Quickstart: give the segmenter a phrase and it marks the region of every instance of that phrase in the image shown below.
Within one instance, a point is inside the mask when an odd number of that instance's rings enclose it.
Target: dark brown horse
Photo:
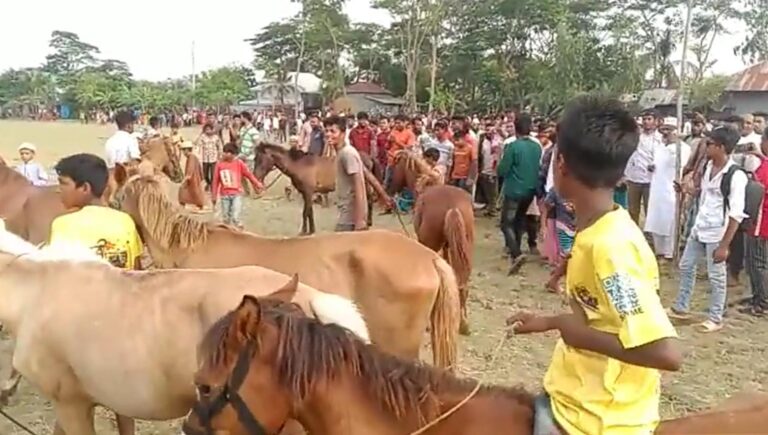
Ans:
[[[462,312],[460,332],[466,336],[470,331],[467,314],[467,305],[474,247],[474,225],[475,221],[471,196],[465,191],[453,186],[441,185],[436,173],[424,161],[409,153],[401,153],[396,157],[392,179],[388,193],[393,194],[401,193],[406,188],[413,192],[416,199],[414,211],[414,227],[419,242],[444,256],[454,270],[459,284]]]
[[[199,392],[197,403],[183,425],[184,434],[193,435],[224,432],[235,434],[278,433],[290,419],[298,420],[311,435],[383,435],[402,434],[445,435],[532,435],[534,415],[533,395],[518,387],[480,386],[477,380],[462,380],[445,371],[390,356],[361,341],[350,332],[335,325],[326,325],[306,317],[294,307],[278,301],[245,296],[238,308],[221,319],[208,331],[198,351],[199,370],[194,378]],[[664,421],[658,428],[658,434],[746,434],[765,433],[760,429],[768,419],[768,401],[762,395],[754,400],[675,420]]]
[[[262,181],[275,168],[290,178],[292,184],[302,196],[303,203],[301,235],[314,234],[316,230],[314,218],[313,201],[315,194],[325,194],[335,191],[336,177],[336,161],[335,156],[315,156],[294,148],[288,149],[274,144],[262,143],[256,147],[254,167],[254,175]],[[372,215],[374,199],[373,193],[379,193],[378,197],[382,198],[383,189],[378,181],[370,172],[375,162],[365,155],[360,154],[366,168],[365,175],[366,185],[369,192],[368,199],[368,226],[372,227]]]

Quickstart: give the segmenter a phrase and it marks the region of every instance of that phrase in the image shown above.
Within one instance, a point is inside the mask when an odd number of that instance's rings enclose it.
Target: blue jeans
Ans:
[[[690,236],[687,241],[680,262],[680,287],[677,299],[674,306],[675,311],[686,313],[690,310],[690,303],[696,280],[696,271],[699,260],[705,256],[711,293],[710,298],[709,320],[716,323],[722,323],[727,293],[726,278],[727,274],[726,270],[727,262],[713,263],[713,253],[720,243],[703,243],[697,240],[694,236]]]
[[[242,197],[239,195],[224,195],[220,197],[221,217],[224,223],[228,225],[232,225],[237,227],[242,228],[240,218],[242,210]]]
[[[534,405],[534,422],[533,435],[561,435],[561,432],[556,422],[552,408],[550,395],[543,393],[535,398]]]

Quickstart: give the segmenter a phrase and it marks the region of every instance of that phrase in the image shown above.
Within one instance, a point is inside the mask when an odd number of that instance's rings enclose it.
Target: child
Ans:
[[[478,166],[478,160],[477,151],[460,133],[456,133],[454,137],[453,164],[450,173],[450,184],[463,189],[470,193],[472,192],[472,185],[477,176]]]
[[[571,251],[575,234],[575,217],[572,204],[563,200],[557,193],[555,189],[551,189],[543,201],[544,205],[544,211],[541,218],[543,222],[547,219],[554,219],[554,234],[549,235],[554,237],[557,247],[557,261],[548,281],[546,287],[550,292],[562,293],[563,291],[559,284],[559,280],[565,273],[565,265]]]
[[[566,288],[572,312],[554,316],[542,316],[524,312],[513,315],[508,321],[517,333],[536,333],[554,330],[560,334],[544,383],[545,393],[535,400],[534,434],[570,433],[575,434],[594,434],[653,433],[659,421],[660,381],[659,370],[678,370],[682,362],[675,331],[666,315],[658,295],[659,275],[655,256],[640,230],[626,211],[613,205],[613,190],[638,142],[637,124],[619,101],[584,96],[568,105],[561,120],[554,172],[554,187],[564,200],[572,202],[576,213],[576,235],[567,267]]]
[[[124,269],[141,269],[142,244],[133,220],[128,214],[102,205],[101,198],[107,185],[109,174],[105,160],[90,154],[76,154],[63,159],[54,167],[58,176],[62,202],[66,209],[75,211],[58,217],[53,222],[51,228],[50,243],[63,241],[82,244],[91,249],[116,267]]]
[[[232,225],[242,229],[243,227],[240,218],[242,209],[243,177],[247,178],[253,185],[257,191],[261,191],[263,187],[262,183],[254,176],[243,161],[237,158],[239,151],[237,146],[231,143],[224,146],[222,158],[216,165],[214,171],[213,186],[211,192],[213,206],[215,207],[220,196],[221,198],[221,215],[225,224]]]
[[[21,173],[33,186],[44,186],[48,184],[48,175],[42,165],[34,161],[33,160],[36,153],[36,149],[35,145],[28,143],[23,143],[18,148],[18,150],[22,163],[15,168],[17,172]]]
[[[415,160],[420,167],[420,175],[416,183],[415,189],[417,194],[421,194],[427,187],[436,185],[443,184],[444,176],[442,169],[443,167],[437,164],[440,158],[440,152],[435,148],[430,148],[423,152],[423,160],[419,159]]]
[[[202,167],[198,158],[193,152],[194,145],[190,141],[185,141],[179,146],[186,159],[184,178],[181,186],[179,190],[179,201],[182,206],[189,204],[196,206],[199,211],[203,209],[205,199],[202,187],[203,179]]]
[[[711,291],[711,300],[708,320],[699,325],[704,333],[722,330],[727,288],[726,262],[730,245],[742,220],[747,217],[744,211],[746,186],[748,181],[746,174],[740,170],[733,172],[729,187],[730,194],[724,199],[721,189],[724,176],[735,163],[730,157],[740,138],[739,132],[731,126],[715,128],[709,135],[706,151],[707,157],[711,160],[707,163],[704,175],[701,180],[701,191],[698,210],[680,261],[680,288],[675,304],[669,311],[670,317],[685,320],[691,317],[688,312],[696,278],[696,265],[702,257],[706,258],[708,275]]]

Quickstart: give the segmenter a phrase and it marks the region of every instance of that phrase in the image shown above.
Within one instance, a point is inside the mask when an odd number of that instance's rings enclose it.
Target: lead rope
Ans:
[[[26,426],[14,418],[5,411],[1,409],[0,410],[0,414],[16,426],[25,432],[31,435],[37,435],[36,433]]]
[[[397,218],[405,235],[412,239],[416,239],[413,235],[408,229],[405,223],[399,210],[398,204],[394,204],[393,211]]]
[[[410,433],[410,435],[420,435],[431,429],[436,425],[449,417],[471,400],[479,391],[484,384],[482,377],[473,389],[464,399],[447,411],[434,420],[423,427],[415,431]],[[514,333],[509,333],[507,334],[502,334],[495,348],[490,361],[488,362],[487,367],[493,366],[500,353],[500,351],[507,340]],[[520,323],[516,323],[512,325],[512,330]]]

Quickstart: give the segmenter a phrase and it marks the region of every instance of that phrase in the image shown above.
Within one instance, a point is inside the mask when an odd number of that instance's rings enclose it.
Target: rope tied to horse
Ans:
[[[28,427],[17,420],[5,411],[2,409],[0,409],[0,414],[8,420],[13,424],[25,432],[31,435],[38,435]]]
[[[471,392],[461,401],[437,418],[416,431],[410,433],[409,435],[421,435],[449,417],[475,397],[485,383],[483,378],[486,376],[483,376],[477,383]],[[503,346],[507,340],[513,333],[502,334],[502,336],[498,341],[491,358],[486,367],[492,367],[497,359]],[[515,325],[512,325],[512,332],[514,330]]]

